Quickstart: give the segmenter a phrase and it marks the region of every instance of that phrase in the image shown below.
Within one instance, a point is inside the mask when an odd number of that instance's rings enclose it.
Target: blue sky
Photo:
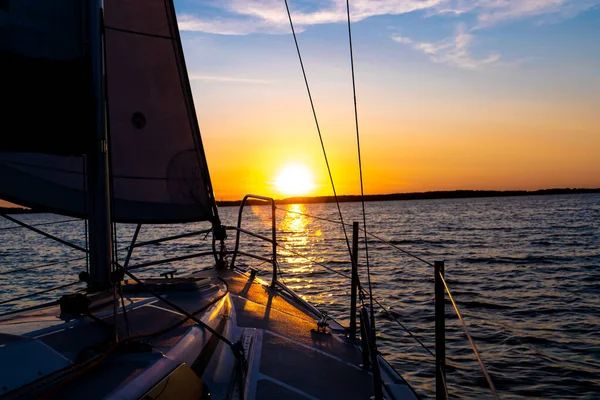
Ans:
[[[520,45],[511,40],[539,34],[547,34],[555,37],[557,47],[565,43],[559,36],[561,32],[565,39],[587,33],[587,40],[591,46],[598,29],[600,0],[364,0],[350,1],[353,21],[368,27],[368,37],[374,40],[382,39],[393,40],[427,56],[431,61],[462,68],[475,69],[487,66],[520,63],[542,56],[534,51],[523,54],[507,50],[504,41],[509,41],[519,49]],[[178,0],[177,7],[181,29],[185,31],[220,35],[289,34],[289,28],[283,0],[218,0],[214,1]],[[289,4],[298,31],[320,30],[327,37],[327,25],[345,23],[345,0],[311,0],[297,1],[291,0]],[[531,46],[532,39],[526,39],[523,47]],[[575,25],[569,22],[576,19]]]
[[[350,0],[351,8],[360,121],[367,166],[375,177],[371,192],[391,192],[457,189],[532,189],[550,187],[600,187],[600,80],[600,0]],[[284,161],[307,163],[325,188],[318,143],[283,0],[175,0],[176,9],[202,133],[212,173],[227,182],[255,167],[241,189],[215,186],[218,195],[234,198],[248,191],[261,191]],[[356,163],[345,0],[289,0],[325,141],[338,172],[342,193],[356,193],[356,180],[346,180],[348,168]],[[231,141],[240,143],[243,150],[231,150]],[[221,155],[234,152],[225,164]],[[264,161],[261,167],[254,162],[258,156]]]
[[[555,72],[569,81],[568,72],[592,76],[594,71],[600,64],[600,0],[353,0],[351,5],[358,68],[369,70],[369,63],[397,68],[428,68],[437,73],[466,77],[453,70],[490,72],[500,76],[535,71],[535,75]],[[199,80],[236,81],[243,83],[262,83],[273,80],[273,70],[270,66],[294,61],[294,50],[289,37],[290,30],[283,0],[177,0],[176,5],[189,63],[199,73],[194,77]],[[290,0],[290,5],[303,52],[313,67],[327,68],[338,63],[347,63],[347,38],[345,30],[345,0]],[[532,77],[530,83],[535,85],[538,78]],[[467,75],[476,80],[480,75],[474,74]]]

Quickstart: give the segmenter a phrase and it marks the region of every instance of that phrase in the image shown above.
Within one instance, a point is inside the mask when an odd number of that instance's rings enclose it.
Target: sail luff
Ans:
[[[187,105],[188,115],[192,123],[192,134],[197,152],[198,162],[201,167],[202,178],[206,186],[206,192],[209,197],[210,205],[213,216],[212,223],[216,226],[220,226],[220,221],[217,208],[209,172],[205,158],[205,153],[201,139],[199,124],[193,98],[187,67],[185,62],[182,42],[177,21],[175,8],[173,0],[165,0],[171,21],[170,27],[171,31],[171,35],[175,41],[180,77],[185,94],[185,98]]]

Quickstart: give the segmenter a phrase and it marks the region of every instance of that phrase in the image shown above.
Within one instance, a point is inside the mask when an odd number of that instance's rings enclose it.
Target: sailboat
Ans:
[[[91,269],[78,275],[87,287],[52,301],[0,316],[0,398],[223,399],[384,399],[417,399],[417,392],[377,353],[368,306],[351,312],[359,315],[360,336],[355,325],[345,328],[302,299],[278,279],[275,224],[272,237],[258,237],[273,245],[272,256],[263,260],[273,264],[272,279],[263,282],[252,268],[238,268],[234,259],[243,252],[238,249],[241,221],[236,228],[224,227],[220,221],[199,130],[172,0],[95,0],[88,2],[72,0],[11,0],[0,2],[0,39],[3,135],[0,145],[0,198],[26,206],[88,220],[89,247],[85,248]],[[162,277],[139,279],[129,263],[142,224],[186,223],[204,221],[213,237],[212,251],[206,252],[207,261],[187,277],[166,273]],[[114,257],[114,226],[116,222],[137,224],[125,261],[121,263]],[[228,229],[234,229],[238,239],[233,253],[225,245]],[[273,199],[247,195],[246,199],[265,201],[274,208]],[[354,282],[354,306],[358,285]]]

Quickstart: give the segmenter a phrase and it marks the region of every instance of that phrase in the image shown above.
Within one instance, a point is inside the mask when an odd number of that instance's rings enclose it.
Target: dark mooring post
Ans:
[[[434,280],[435,284],[435,332],[436,368],[436,400],[446,400],[445,386],[444,383],[446,378],[445,369],[445,294],[444,285],[441,277],[444,277],[444,262],[440,261],[434,261],[434,270],[435,276]]]
[[[350,319],[349,336],[351,340],[356,340],[356,310],[357,298],[358,276],[358,229],[359,225],[358,222],[353,222],[352,249],[352,263],[351,286],[351,296],[350,315]]]

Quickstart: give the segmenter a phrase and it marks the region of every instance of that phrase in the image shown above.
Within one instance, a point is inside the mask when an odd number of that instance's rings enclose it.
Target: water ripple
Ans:
[[[446,261],[446,278],[470,331],[503,399],[540,398],[580,399],[597,398],[600,391],[600,228],[600,194],[582,195],[410,201],[367,203],[368,227],[371,232],[429,261],[442,260]],[[368,242],[374,294],[388,312],[377,311],[379,347],[383,354],[423,396],[435,397],[434,365],[430,356],[395,324],[394,317],[410,328],[430,349],[434,350],[433,273],[432,268],[371,238]],[[281,248],[279,256],[284,280],[301,295],[343,323],[348,324],[349,281],[317,265],[321,263],[334,270],[348,274],[350,267],[345,239],[339,226],[322,221],[278,211],[279,240],[303,258]],[[452,398],[489,398],[489,391],[451,307],[447,305],[447,380]],[[20,229],[1,232],[0,272],[80,256],[77,252]],[[85,260],[11,275],[0,283],[0,300],[72,281],[78,272],[85,269]],[[131,263],[202,251],[210,247],[210,241],[195,237],[183,239],[174,243],[136,249]],[[270,208],[251,207],[244,217],[245,227],[265,235],[270,235]],[[47,225],[46,231],[85,246],[83,224]],[[188,224],[184,227],[171,225],[143,228],[139,240],[148,240],[198,228],[200,224]],[[154,276],[173,268],[183,272],[210,265],[210,259],[200,266],[198,260],[192,259],[139,271],[141,276]],[[335,204],[288,205],[294,211],[337,220]],[[245,251],[270,257],[270,244],[244,236],[240,247]],[[345,221],[361,220],[359,204],[342,204]],[[224,207],[219,210],[225,225],[235,225],[238,209]],[[135,226],[118,225],[118,240],[122,245],[130,241]],[[47,222],[64,218],[48,214],[19,216],[30,223]],[[361,281],[366,282],[364,249],[361,243]],[[268,263],[261,266],[260,275],[269,280],[271,267]],[[51,293],[35,300],[53,300],[58,294]],[[12,309],[16,305],[3,305],[0,312]],[[241,257],[239,263],[252,264],[252,260]],[[31,301],[22,301],[17,306],[31,305]],[[11,225],[4,220],[0,227]]]

